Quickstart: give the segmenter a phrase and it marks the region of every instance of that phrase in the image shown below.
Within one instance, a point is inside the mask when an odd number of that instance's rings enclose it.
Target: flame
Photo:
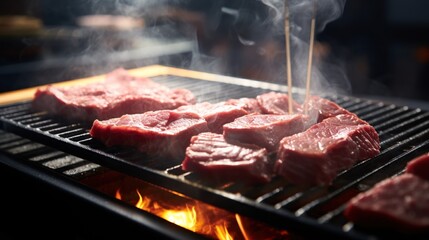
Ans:
[[[149,197],[145,196],[143,197],[137,188],[136,192],[138,196],[138,200],[135,204],[135,207],[155,214],[165,219],[166,220],[190,230],[195,232],[197,229],[197,214],[194,206],[190,207],[187,205],[182,209],[165,209],[155,202],[152,203],[152,201]],[[122,196],[118,188],[115,194],[115,198],[122,200]]]
[[[245,240],[249,240],[251,238],[249,238],[247,233],[244,227],[243,223],[239,214],[235,214],[235,217],[238,225],[242,233]]]
[[[143,198],[138,190],[136,190],[137,194],[138,194],[139,198],[138,202],[135,205],[136,207],[143,210],[149,210],[149,205],[151,201],[148,197],[144,196],[146,197]]]
[[[115,193],[115,198],[121,200],[122,200],[122,197],[118,188]]]
[[[215,232],[218,239],[223,240],[231,240],[235,239],[229,234],[226,224],[222,224],[224,225],[216,225],[215,228]]]
[[[147,196],[143,196],[137,188],[136,192],[138,196],[137,202],[130,200],[134,206],[145,211],[153,214],[191,231],[206,235],[221,240],[225,240],[242,239],[247,240],[252,239],[247,231],[240,214],[232,214],[228,212],[197,201],[187,201],[186,204],[179,204],[174,206],[162,204],[156,201]],[[115,199],[124,200],[119,189],[115,193]]]
[[[186,208],[182,210],[165,210],[162,212],[161,217],[171,222],[195,232],[197,229],[197,214],[195,210],[195,207],[190,207],[186,206]]]

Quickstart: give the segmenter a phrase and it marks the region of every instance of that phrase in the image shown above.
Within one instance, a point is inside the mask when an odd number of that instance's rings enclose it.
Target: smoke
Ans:
[[[226,4],[221,1],[206,6],[202,16],[198,16],[203,23],[200,35],[205,35],[206,39],[197,39],[197,36],[191,36],[197,45],[192,50],[192,54],[183,57],[171,65],[207,72],[229,75],[240,75],[235,65],[242,67],[240,59],[241,50],[254,51],[255,56],[259,53],[273,54],[270,49],[261,49],[257,41],[265,41],[270,38],[277,39],[281,44],[284,37],[285,2],[286,2],[290,21],[292,78],[294,87],[303,88],[306,80],[310,33],[311,17],[316,16],[316,33],[322,32],[328,24],[341,16],[345,6],[346,0],[255,0],[253,1],[243,1],[237,8],[229,7],[234,4]],[[102,0],[89,2],[97,15],[114,10],[115,14],[132,17],[150,19],[154,32],[148,34],[155,35],[165,43],[172,39],[173,33],[185,29],[173,29],[179,26],[173,22],[168,22],[168,16],[178,13],[170,10],[185,7],[193,7],[189,1],[183,0]],[[326,53],[326,47],[316,41],[314,53],[311,82],[312,94],[345,93],[350,92],[350,85],[341,61]],[[279,74],[274,81],[280,83],[285,83],[285,63],[280,61],[274,64],[261,64],[260,68],[272,68],[272,71]],[[215,41],[215,47],[209,52],[199,51],[202,44],[199,40],[208,42]],[[187,17],[184,22],[189,21],[192,17],[192,10],[187,13],[180,13],[179,18]],[[131,38],[134,36],[120,35],[116,38]],[[277,57],[283,53],[275,53],[274,59],[286,59]],[[157,16],[164,16],[163,21]],[[161,27],[162,23],[168,23]],[[238,60],[230,60],[234,57]],[[260,10],[263,6],[264,10]]]
[[[153,64],[170,65],[202,71],[244,77],[235,66],[244,67],[243,61],[253,61],[258,66],[247,71],[256,71],[263,68],[278,75],[273,81],[285,84],[285,68],[283,36],[284,32],[285,2],[287,2],[291,21],[291,35],[292,72],[294,86],[304,86],[308,56],[308,47],[313,0],[268,0],[236,1],[208,1],[170,0],[78,0],[61,3],[51,0],[44,3],[44,11],[54,11],[58,17],[69,16],[78,19],[87,15],[114,15],[145,20],[145,26],[140,30],[124,31],[116,29],[98,28],[89,27],[85,31],[52,28],[49,34],[67,42],[67,56],[59,61],[55,60],[49,62],[56,50],[46,51],[47,67],[65,63],[73,74],[79,71],[86,72],[82,75],[91,75],[109,71],[126,61],[125,69]],[[333,89],[345,90],[349,88],[344,69],[337,59],[328,59],[320,53],[321,44],[316,44],[315,56],[312,72],[312,89],[325,91]],[[316,20],[317,32],[322,32],[328,23],[338,18],[342,15],[346,0],[315,0],[317,4]],[[183,50],[188,47],[189,54],[180,54],[176,51],[171,59],[168,56],[168,46],[177,47],[178,43]],[[276,39],[278,46],[261,47],[261,41]],[[199,26],[198,22],[188,29],[184,28],[186,24],[200,18],[203,25]],[[175,42],[177,34],[190,41],[184,44]],[[208,42],[215,46],[208,53],[203,45]],[[86,22],[94,25],[96,19],[102,24],[107,22],[93,18]],[[154,50],[163,52],[163,56],[157,58]],[[263,59],[257,56],[269,58],[270,64],[265,64]],[[178,9],[188,9],[188,12],[174,12]],[[146,44],[152,46],[146,51],[142,47]],[[126,52],[127,48],[140,50]],[[197,30],[191,28],[196,26],[201,28]],[[115,19],[118,23],[124,19]],[[185,24],[177,24],[178,20]],[[152,44],[152,40],[159,44]],[[197,36],[196,31],[200,31]],[[204,39],[199,39],[203,35]]]
[[[273,32],[280,35],[284,33],[285,19],[285,14],[289,13],[291,40],[291,53],[292,75],[293,85],[299,87],[305,87],[307,68],[310,36],[311,22],[312,17],[315,16],[316,28],[315,26],[316,33],[322,32],[325,28],[327,24],[341,17],[345,6],[346,0],[260,0],[270,9],[269,13],[272,20]],[[341,60],[337,59],[333,56],[325,53],[331,50],[329,46],[325,46],[316,41],[315,43],[311,82],[311,89],[313,94],[346,93],[350,92],[350,85]],[[285,75],[279,77],[279,81],[285,81]],[[284,12],[286,8],[289,12]],[[286,2],[287,8],[284,7]]]
[[[291,31],[293,35],[303,40],[309,40],[307,39],[303,39],[309,36],[310,22],[313,15],[314,3],[316,8],[315,17],[316,15],[317,32],[323,31],[327,24],[337,19],[342,15],[346,1],[347,0],[260,0],[269,10],[269,20],[271,20],[272,26],[275,29],[279,32],[284,32],[285,3],[287,7],[291,24]]]

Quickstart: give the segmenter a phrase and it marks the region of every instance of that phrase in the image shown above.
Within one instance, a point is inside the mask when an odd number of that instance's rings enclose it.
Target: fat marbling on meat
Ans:
[[[195,112],[201,116],[207,121],[210,131],[217,133],[222,133],[224,124],[234,121],[238,117],[248,114],[248,113],[241,105],[228,104],[225,102],[212,103],[206,102],[202,102],[191,105],[182,106],[176,109],[179,111]]]
[[[123,146],[135,148],[142,152],[152,155],[174,159],[183,159],[186,148],[189,144],[191,137],[205,131],[208,131],[207,122],[200,115],[190,112],[180,112],[173,110],[160,110],[156,111],[150,111],[140,114],[127,114],[120,117],[106,120],[95,120],[90,130],[90,135],[95,139],[99,140],[107,146]]]
[[[356,163],[363,160],[376,156],[380,151],[380,143],[378,134],[374,128],[365,121],[352,114],[341,114],[336,116],[327,118],[321,122],[313,125],[304,132],[283,138],[280,142],[277,154],[277,160],[275,166],[275,172],[289,181],[298,184],[314,184],[329,185],[340,171],[348,169]]]
[[[405,169],[405,173],[388,178],[378,183],[367,191],[359,193],[347,202],[344,212],[344,216],[350,221],[357,225],[374,229],[388,229],[391,231],[399,231],[408,233],[429,232],[429,153],[425,153],[410,160],[407,164]]]
[[[266,149],[253,145],[237,145],[226,142],[222,134],[207,132],[203,132],[191,138],[190,144],[186,150],[186,155],[181,166],[185,170],[195,172],[204,177],[222,181],[229,180],[248,183],[265,183],[270,181],[273,173],[272,168],[272,163],[270,160]]]
[[[378,183],[370,189],[355,196],[348,202],[344,211],[344,216],[355,224],[363,227],[375,229],[388,229],[391,231],[408,232],[406,233],[414,232],[429,231],[429,181],[423,179],[411,173],[405,173],[398,176],[388,178]]]
[[[32,104],[32,109],[39,111],[45,111],[52,115],[59,116],[66,120],[91,123],[96,119],[103,120],[121,116],[125,114],[142,113],[148,111],[167,109],[174,109],[183,105],[194,104],[197,100],[191,91],[182,88],[172,89],[155,82],[148,78],[131,76],[125,69],[119,68],[107,74],[104,81],[84,85],[66,86],[58,86],[50,85],[46,87],[39,87],[36,92]]]
[[[254,144],[266,148],[270,152],[277,151],[278,145],[282,138],[304,131],[306,126],[307,116],[302,114],[250,114],[235,119],[233,122],[228,123],[223,126],[223,134],[226,140],[229,142],[240,144],[241,143]]]

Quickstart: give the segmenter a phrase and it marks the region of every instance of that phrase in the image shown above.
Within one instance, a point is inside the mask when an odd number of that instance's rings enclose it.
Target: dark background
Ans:
[[[0,2],[0,88],[1,92],[104,73],[118,67],[131,68],[154,64],[161,64],[277,83],[284,68],[284,35],[271,31],[267,8],[259,1],[238,0],[232,1],[191,0],[173,1],[139,1],[135,0],[111,1],[70,0],[66,1],[42,0],[30,1],[17,0]],[[403,1],[399,0],[347,0],[342,16],[329,24],[316,37],[317,47],[315,51],[343,70],[351,88],[346,91],[354,95],[371,96],[429,101],[427,90],[429,55],[429,2],[422,0]],[[77,21],[82,15],[120,15],[144,20],[144,26],[118,30],[102,20],[103,26],[81,26]],[[11,16],[21,17],[21,21],[11,20]],[[237,10],[239,16],[224,10]],[[251,40],[252,44],[246,44],[246,40]]]

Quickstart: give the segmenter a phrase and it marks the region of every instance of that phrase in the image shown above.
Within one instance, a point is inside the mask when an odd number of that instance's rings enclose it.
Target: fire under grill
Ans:
[[[182,170],[180,162],[154,158],[128,148],[107,147],[92,139],[88,132],[90,126],[78,123],[71,123],[49,116],[43,112],[31,112],[31,102],[22,102],[0,107],[1,124],[0,151],[19,160],[7,164],[13,167],[28,166],[37,170],[26,172],[37,177],[39,173],[37,169],[47,170],[47,176],[54,179],[69,179],[81,181],[107,168],[161,187],[268,224],[277,228],[313,236],[339,237],[349,239],[385,238],[398,235],[394,231],[377,232],[359,228],[346,220],[342,215],[346,201],[358,193],[368,189],[381,180],[402,173],[408,161],[421,154],[429,151],[429,113],[421,109],[395,105],[382,102],[346,96],[325,96],[375,126],[381,141],[381,153],[377,156],[357,164],[352,168],[340,173],[331,186],[304,187],[293,185],[280,178],[273,179],[270,183],[251,186],[233,182],[212,182],[193,173]],[[232,98],[251,97],[270,91],[284,92],[285,88],[279,85],[241,79],[233,79],[229,82],[210,81],[167,75],[152,78],[156,81],[170,87],[186,88],[192,91],[200,102],[205,101],[214,103]],[[294,94],[301,94],[298,89]],[[79,189],[79,185],[72,185]]]

